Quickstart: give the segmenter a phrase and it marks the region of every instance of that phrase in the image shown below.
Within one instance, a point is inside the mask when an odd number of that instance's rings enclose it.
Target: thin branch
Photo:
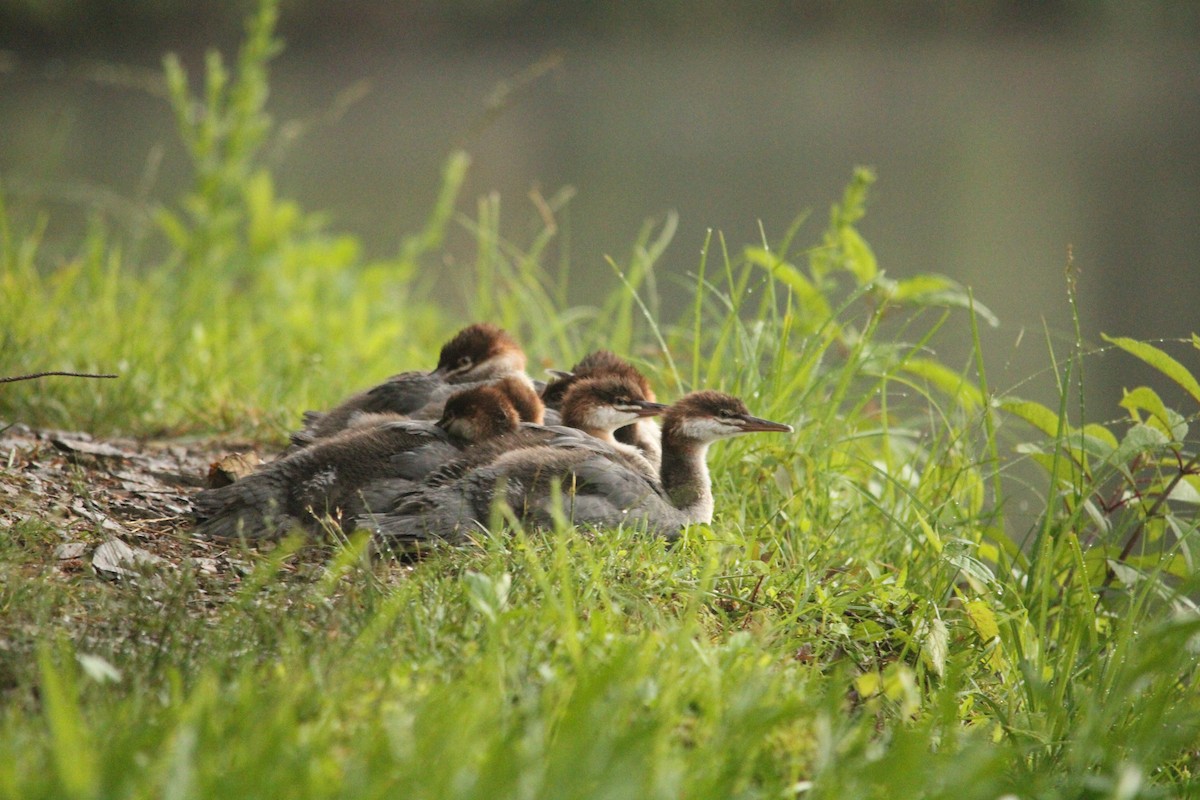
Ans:
[[[1123,563],[1129,556],[1145,530],[1147,522],[1157,516],[1161,508],[1168,500],[1173,490],[1186,476],[1194,474],[1200,463],[1200,451],[1187,462],[1181,466],[1179,470],[1166,485],[1149,509],[1145,513],[1135,529],[1130,536],[1117,559],[1117,563]],[[1110,586],[1116,575],[1111,566],[1107,566],[1105,579],[1097,592],[1096,608],[1099,608],[1103,594]]]
[[[7,383],[35,379],[48,376],[60,376],[103,379],[114,379],[120,377],[115,374],[97,374],[66,371],[47,371],[17,376],[5,377],[0,377],[0,383]]]

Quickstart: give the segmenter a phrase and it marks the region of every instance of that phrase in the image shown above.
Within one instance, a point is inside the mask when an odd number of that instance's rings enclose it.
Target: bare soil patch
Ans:
[[[224,573],[231,565],[227,544],[200,539],[191,532],[190,497],[205,485],[213,464],[232,452],[257,453],[268,459],[272,454],[259,444],[218,440],[142,440],[123,438],[98,439],[84,432],[31,429],[21,424],[0,424],[0,531],[20,530],[27,540],[32,530],[38,533],[26,544],[57,562],[58,571],[65,576],[92,569],[99,577],[114,578],[147,564],[189,564],[202,573]]]

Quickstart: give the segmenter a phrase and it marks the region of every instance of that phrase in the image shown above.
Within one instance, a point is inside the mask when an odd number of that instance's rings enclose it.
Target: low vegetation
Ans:
[[[689,312],[672,321],[657,312],[655,262],[671,240],[672,221],[650,227],[612,271],[612,292],[591,306],[569,305],[569,275],[556,249],[557,196],[531,216],[542,223],[527,242],[503,236],[499,200],[482,199],[471,216],[457,212],[468,156],[452,154],[428,224],[386,261],[364,262],[356,242],[276,194],[259,154],[275,131],[265,109],[276,5],[263,0],[232,67],[213,55],[199,86],[169,57],[164,76],[196,177],[186,197],[151,211],[164,257],[134,256],[120,231],[95,224],[71,260],[44,264],[37,215],[0,206],[0,376],[54,369],[121,373],[118,381],[60,380],[0,386],[0,418],[36,426],[152,436],[246,435],[277,443],[304,408],[326,406],[370,379],[430,364],[429,352],[465,320],[493,320],[514,332],[537,363],[564,365],[600,345],[634,357],[666,399],[701,386],[741,395],[756,414],[795,424],[797,434],[719,444],[712,456],[718,516],[670,547],[630,531],[508,531],[472,548],[407,565],[367,558],[361,536],[233,552],[240,569],[215,577],[191,560],[112,583],[55,565],[55,520],[30,515],[0,535],[0,796],[13,797],[779,798],[783,797],[1114,798],[1194,796],[1200,789],[1200,697],[1197,693],[1196,513],[1200,490],[1194,405],[1176,412],[1147,386],[1126,392],[1118,421],[1098,425],[1077,411],[1085,347],[1052,355],[1062,398],[1054,409],[991,388],[976,329],[993,320],[969,292],[944,277],[887,278],[857,230],[873,176],[858,170],[811,247],[798,244],[812,227],[799,223],[780,240],[740,246],[712,234],[692,274]],[[1162,348],[1114,337],[1110,346],[1151,366],[1200,404],[1200,384]],[[422,275],[452,251],[468,288],[460,314],[436,306]],[[1039,468],[1037,520],[1027,532],[1009,512],[1013,470]],[[977,358],[964,369],[939,362],[929,345],[939,334],[974,339]],[[183,523],[166,536],[187,547]]]

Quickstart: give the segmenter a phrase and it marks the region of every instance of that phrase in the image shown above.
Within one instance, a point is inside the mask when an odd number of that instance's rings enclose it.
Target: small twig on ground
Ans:
[[[7,383],[40,378],[50,376],[60,376],[105,379],[114,379],[120,377],[115,374],[97,374],[66,371],[44,371],[25,375],[5,377],[0,377],[0,383]]]

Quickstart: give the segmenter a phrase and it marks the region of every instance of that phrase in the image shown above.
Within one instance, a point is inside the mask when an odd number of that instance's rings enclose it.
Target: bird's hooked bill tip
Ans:
[[[670,407],[666,404],[650,401],[639,401],[637,409],[635,413],[640,417],[649,417],[659,415],[665,412]]]

